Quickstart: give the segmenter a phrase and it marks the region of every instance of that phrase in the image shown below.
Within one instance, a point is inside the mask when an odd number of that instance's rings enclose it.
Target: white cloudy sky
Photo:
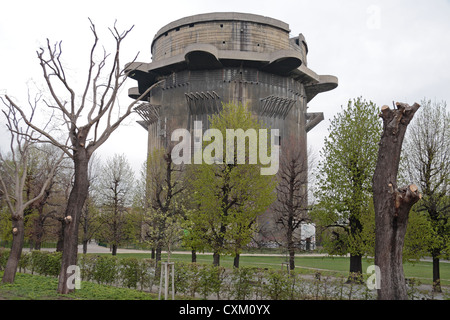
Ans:
[[[73,80],[81,82],[85,75],[92,38],[89,28],[88,16],[95,22],[102,41],[110,37],[106,29],[117,19],[119,28],[135,27],[124,43],[122,62],[127,63],[140,51],[139,61],[151,62],[150,45],[154,35],[162,26],[176,19],[200,13],[229,11],[251,13],[267,16],[281,20],[289,24],[292,36],[303,33],[309,46],[308,67],[320,74],[330,74],[339,77],[338,89],[317,96],[309,105],[311,112],[324,112],[326,119],[309,134],[309,142],[317,151],[321,146],[331,119],[349,99],[361,96],[381,106],[385,104],[391,105],[394,100],[411,104],[424,98],[450,102],[450,0],[444,0],[368,0],[219,0],[193,0],[147,1],[133,0],[24,1],[2,2],[0,24],[0,91],[26,103],[27,86],[44,86],[35,51],[49,38],[53,42],[63,39],[64,61]],[[146,157],[146,132],[135,122],[139,116],[133,115],[98,151],[103,158],[117,152],[125,154],[137,170]],[[131,79],[122,93],[122,104],[129,102],[126,93],[128,88],[136,85]],[[3,125],[0,131],[0,147],[5,148],[5,133]]]

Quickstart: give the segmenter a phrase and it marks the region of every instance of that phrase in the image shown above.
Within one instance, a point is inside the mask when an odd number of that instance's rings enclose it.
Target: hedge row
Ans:
[[[174,285],[176,294],[207,299],[272,299],[276,300],[291,299],[376,299],[376,292],[369,290],[365,284],[357,285],[350,283],[346,283],[347,279],[341,276],[325,277],[318,274],[314,277],[294,272],[289,274],[284,270],[270,270],[252,267],[244,267],[229,269],[207,265],[183,262],[175,262],[175,281]],[[160,283],[161,265],[150,259],[123,258],[107,255],[85,255],[79,254],[78,259],[82,280],[95,282],[108,285],[120,286],[153,292],[158,292]],[[60,268],[61,253],[55,252],[33,251],[22,254],[19,264],[20,272],[29,272],[49,276],[58,276]],[[9,249],[0,249],[0,270],[4,269],[9,253]],[[417,282],[416,286],[409,286],[410,298],[423,298],[423,294],[418,291]]]
[[[60,270],[62,253],[60,252],[30,251],[32,252],[23,253],[19,261],[19,272],[27,272],[34,273],[46,276],[58,276]],[[9,256],[10,249],[6,249],[0,248],[0,270],[3,270],[6,266],[7,261]]]

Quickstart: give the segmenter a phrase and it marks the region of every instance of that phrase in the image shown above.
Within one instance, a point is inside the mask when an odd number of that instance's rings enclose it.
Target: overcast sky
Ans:
[[[43,87],[44,83],[35,50],[46,43],[46,37],[52,42],[63,40],[63,60],[72,79],[81,83],[86,71],[92,38],[89,27],[88,16],[93,20],[107,49],[110,36],[107,30],[117,18],[119,30],[135,26],[124,42],[122,64],[129,62],[140,51],[138,61],[151,62],[150,45],[154,35],[163,26],[179,18],[200,13],[231,11],[258,14],[281,20],[290,25],[291,37],[303,33],[308,44],[308,67],[317,73],[335,75],[339,80],[339,86],[335,90],[316,96],[309,104],[309,112],[324,112],[326,119],[308,134],[309,143],[317,150],[321,148],[331,119],[348,100],[360,96],[381,106],[396,101],[412,104],[425,98],[433,100],[450,102],[450,0],[394,0],[388,1],[338,0],[220,0],[193,0],[147,1],[129,0],[28,1],[16,1],[2,2],[0,25],[0,92],[26,103],[27,86]],[[124,153],[137,171],[146,158],[147,144],[146,131],[134,122],[140,118],[134,114],[111,137],[98,151],[102,158],[118,153]],[[121,105],[130,102],[127,97],[127,89],[137,84],[131,78],[122,92]],[[5,130],[2,123],[0,142],[2,150],[6,148]]]

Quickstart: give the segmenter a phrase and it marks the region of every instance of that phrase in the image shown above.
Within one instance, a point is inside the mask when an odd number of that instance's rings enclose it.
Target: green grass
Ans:
[[[318,271],[324,274],[331,273],[338,273],[344,275],[348,274],[349,268],[349,257],[316,257],[296,255],[295,262],[296,266],[301,272],[313,274]],[[280,256],[261,255],[257,256],[240,256],[240,266],[248,266],[272,269],[281,269],[281,264],[286,261],[286,257]],[[423,283],[428,284],[432,284],[432,262],[421,261],[416,263],[404,262],[404,270],[406,278],[417,278]],[[441,262],[440,266],[441,285],[450,285],[450,263]],[[171,261],[178,261],[191,262],[191,254],[171,254]],[[226,268],[232,268],[233,264],[233,257],[227,256],[220,256],[220,265]],[[197,254],[197,263],[212,264],[212,255],[208,254]],[[148,253],[121,253],[117,257],[151,258]],[[364,273],[368,266],[374,264],[373,260],[363,259],[362,264]],[[166,260],[167,255],[163,254],[161,259]]]
[[[56,290],[58,281],[57,278],[29,274],[17,273],[13,284],[6,284],[0,283],[0,300],[89,300],[153,300],[157,299],[157,295],[143,292],[137,290],[125,288],[120,288],[92,283],[83,281],[80,289],[72,293],[65,295],[58,294]],[[0,279],[3,275],[3,272],[0,272]]]

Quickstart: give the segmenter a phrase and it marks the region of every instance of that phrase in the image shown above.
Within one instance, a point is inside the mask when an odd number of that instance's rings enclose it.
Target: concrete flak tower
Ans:
[[[152,62],[131,62],[126,67],[127,75],[137,81],[138,86],[129,89],[129,97],[136,99],[153,86],[149,93],[142,98],[142,103],[134,109],[143,118],[139,122],[148,132],[148,153],[157,148],[169,146],[172,131],[179,128],[186,129],[193,133],[194,129],[194,121],[202,121],[203,130],[208,129],[208,117],[221,111],[222,103],[232,102],[246,104],[250,112],[268,127],[279,129],[281,153],[295,145],[300,152],[303,164],[307,164],[307,133],[324,118],[321,112],[307,112],[307,105],[317,94],[337,88],[338,78],[330,75],[319,75],[307,67],[308,47],[303,34],[290,38],[288,24],[276,19],[252,14],[228,12],[202,14],[186,17],[170,23],[160,29],[156,34],[151,45]],[[259,222],[269,230],[275,222],[269,211],[260,217]],[[271,232],[269,238],[261,231],[259,237],[260,241],[270,241],[279,237]],[[305,209],[307,204],[307,188],[306,184],[302,191],[305,195]]]
[[[272,18],[251,14],[230,12],[193,15],[170,23],[160,29],[156,34],[151,45],[152,62],[133,62],[126,66],[127,75],[136,80],[139,86],[129,89],[129,97],[136,99],[150,87],[154,87],[135,110],[141,115],[142,119],[139,123],[148,131],[148,151],[167,145],[170,140],[170,132],[178,128],[193,130],[193,121],[202,120],[204,130],[208,127],[208,116],[220,111],[222,103],[232,102],[247,105],[250,111],[271,128],[278,128],[280,133],[280,144],[283,148],[283,141],[293,140],[306,151],[307,133],[324,118],[321,112],[307,113],[307,103],[319,93],[331,90],[337,87],[338,81],[335,76],[317,74],[307,67],[308,46],[302,33],[290,39],[288,24]]]

